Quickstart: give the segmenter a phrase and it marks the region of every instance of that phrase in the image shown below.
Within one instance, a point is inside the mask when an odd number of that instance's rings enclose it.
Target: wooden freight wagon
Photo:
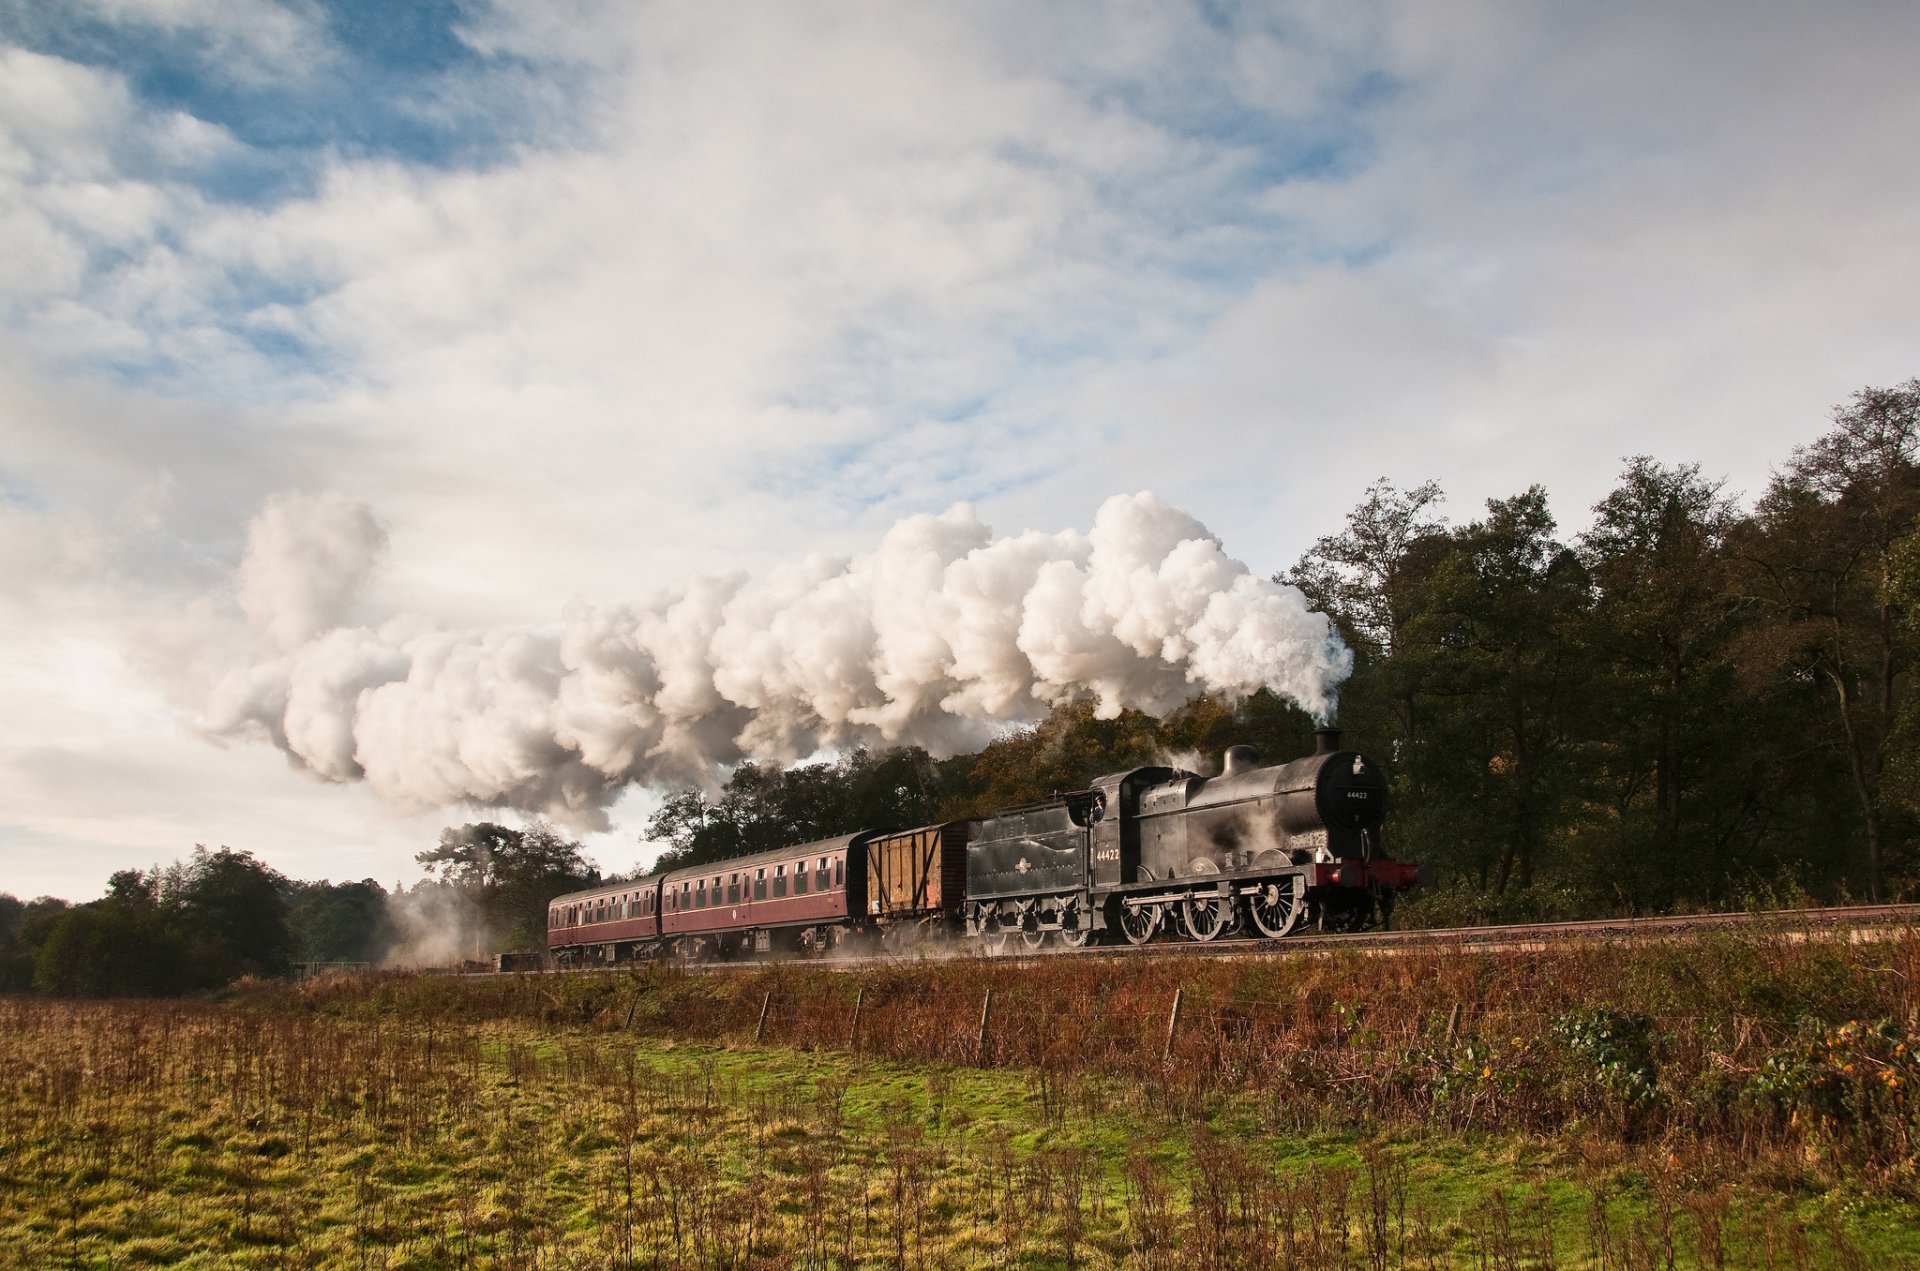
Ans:
[[[881,929],[909,924],[941,927],[957,920],[965,897],[966,848],[973,822],[962,820],[874,836],[866,844],[868,888],[867,902],[868,918]]]

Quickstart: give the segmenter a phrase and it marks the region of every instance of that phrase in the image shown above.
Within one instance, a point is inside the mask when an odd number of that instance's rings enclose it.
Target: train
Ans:
[[[562,894],[549,902],[547,954],[559,966],[577,966],[669,957],[691,960],[823,955],[837,949],[902,948],[927,939],[949,940],[988,954],[1110,941],[1143,944],[1163,936],[1203,943],[1242,931],[1277,940],[1309,924],[1325,931],[1358,930],[1388,923],[1397,896],[1430,880],[1426,867],[1392,859],[1382,837],[1388,803],[1385,778],[1371,758],[1341,747],[1338,729],[1318,729],[1314,753],[1281,765],[1265,766],[1250,745],[1228,748],[1218,775],[1207,777],[1169,766],[1143,766],[1100,777],[1086,787],[983,817],[904,829],[871,829]]]

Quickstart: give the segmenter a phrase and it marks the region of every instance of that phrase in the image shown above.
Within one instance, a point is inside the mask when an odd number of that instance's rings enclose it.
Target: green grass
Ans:
[[[1066,1267],[1071,1245],[1075,1266],[1540,1266],[1548,1231],[1556,1267],[1662,1266],[1670,1239],[1678,1266],[1701,1266],[1699,1238],[1716,1217],[1731,1266],[1920,1266],[1920,1214],[1899,1198],[1832,1183],[1788,1160],[1759,1157],[1734,1169],[1681,1143],[1623,1146],[1602,1136],[1496,1133],[1399,1124],[1380,1134],[1348,1128],[1276,1129],[1265,1091],[1215,1091],[1198,1116],[1169,1118],[1127,1078],[878,1059],[838,1051],[716,1045],[571,1024],[421,1022],[239,1006],[8,1002],[0,1013],[0,1267],[486,1267],[763,1266]],[[1369,1237],[1370,1195],[1384,1203],[1388,1220]]]

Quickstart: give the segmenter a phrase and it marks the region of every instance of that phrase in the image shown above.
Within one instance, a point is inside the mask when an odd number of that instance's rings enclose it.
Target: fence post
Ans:
[[[1163,1060],[1170,1061],[1172,1056],[1176,1033],[1182,1012],[1183,996],[1183,988],[1176,988],[1167,1026],[1163,1056]]]
[[[770,1005],[771,992],[767,991],[763,996],[763,1001],[756,1026],[754,1042],[757,1046],[761,1043]]]
[[[857,1050],[858,1045],[859,1027],[864,995],[864,987],[856,990],[856,996],[850,1032],[849,1050]]]
[[[644,983],[639,981],[639,977],[635,976],[636,983],[623,1026],[623,1031],[630,1030],[633,1018],[639,1001],[645,987]]]
[[[1463,1005],[1457,1000],[1451,1008],[1447,1024],[1445,1038],[1445,1043],[1449,1048],[1453,1044]]]
[[[985,991],[977,1032],[974,1050],[974,1061],[977,1065],[982,1061],[987,1034],[993,993],[990,986]]]

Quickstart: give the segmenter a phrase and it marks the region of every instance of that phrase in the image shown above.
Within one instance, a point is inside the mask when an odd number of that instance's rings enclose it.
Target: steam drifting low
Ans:
[[[789,761],[848,744],[916,743],[943,754],[983,743],[998,725],[1036,718],[1053,705],[1090,693],[1106,718],[1128,707],[1164,713],[1202,691],[1242,695],[1265,686],[1326,718],[1352,655],[1299,592],[1250,573],[1194,518],[1146,492],[1107,499],[1089,532],[1027,533],[995,540],[969,504],[894,524],[872,553],[848,559],[812,555],[753,581],[742,576],[690,578],[644,605],[569,605],[557,627],[442,630],[403,616],[375,625],[342,625],[386,545],[372,511],[337,494],[275,498],[252,523],[235,590],[257,657],[217,679],[200,724],[214,738],[265,738],[320,779],[367,782],[394,802],[414,809],[462,803],[515,807],[594,827],[625,785],[700,782],[744,758]]]

